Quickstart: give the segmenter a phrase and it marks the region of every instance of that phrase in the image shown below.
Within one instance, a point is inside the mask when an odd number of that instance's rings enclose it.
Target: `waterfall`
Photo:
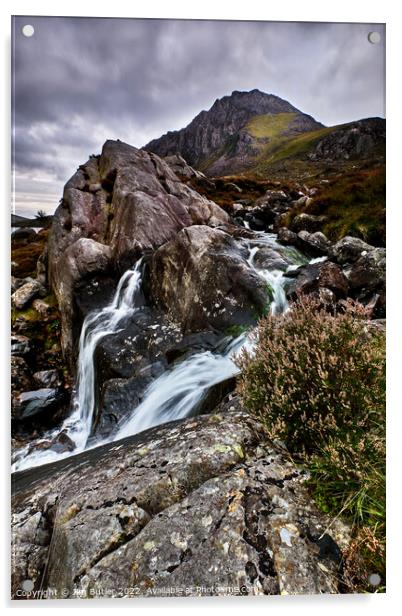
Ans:
[[[94,417],[96,396],[95,385],[95,365],[94,356],[98,343],[107,336],[117,332],[122,321],[127,318],[137,309],[136,302],[141,285],[141,258],[136,264],[134,268],[125,272],[119,282],[114,296],[110,304],[101,310],[90,313],[85,319],[82,327],[79,345],[79,352],[76,387],[76,391],[73,402],[73,412],[64,428],[80,450],[84,449],[90,433]]]
[[[237,375],[239,371],[233,360],[236,354],[243,348],[252,349],[253,345],[248,335],[244,334],[234,340],[222,355],[214,354],[209,351],[197,353],[162,375],[149,386],[142,402],[133,412],[129,419],[123,423],[113,439],[116,440],[142,431],[153,426],[180,418],[184,418],[192,415],[194,410],[210,388],[217,384]],[[248,245],[249,250],[248,263],[270,286],[272,293],[270,308],[272,314],[279,314],[285,312],[289,307],[284,288],[285,277],[283,271],[256,268],[254,264],[254,258],[262,244],[277,248],[274,234],[259,234],[259,245],[254,246]]]
[[[75,444],[74,454],[84,450],[90,435],[95,412],[96,396],[95,362],[94,357],[98,343],[105,337],[119,331],[119,325],[137,309],[138,298],[141,285],[141,272],[142,258],[135,265],[133,269],[127,270],[120,279],[111,303],[102,309],[90,312],[86,317],[83,323],[80,335],[76,385],[72,403],[72,412],[59,429],[49,432],[35,444],[39,444],[51,440],[60,432],[64,432]],[[19,458],[13,466],[13,470],[40,465],[70,455],[71,451],[61,454],[49,449],[35,451],[30,453],[29,446],[21,450]]]
[[[285,280],[284,277],[284,272],[280,270],[270,270],[262,268],[256,268],[254,262],[256,253],[261,249],[259,245],[252,247],[249,246],[249,255],[247,260],[249,264],[258,274],[262,278],[266,281],[270,288],[272,295],[272,300],[270,306],[270,312],[274,315],[283,313],[287,311],[289,307],[284,287]],[[264,234],[265,236],[263,244],[265,244],[273,247],[277,247],[277,245],[271,234]]]
[[[44,436],[36,444],[54,439],[62,430],[75,442],[75,451],[59,453],[51,449],[30,451],[29,446],[20,451],[14,470],[36,466],[78,453],[87,448],[96,409],[96,380],[94,358],[96,347],[103,338],[118,331],[123,325],[123,321],[137,310],[141,285],[141,259],[133,269],[126,271],[121,278],[111,303],[103,309],[92,312],[85,318],[80,337],[76,387],[73,399],[72,412],[59,429]],[[172,367],[149,385],[142,401],[119,426],[113,436],[104,441],[91,443],[91,448],[109,441],[125,437],[166,422],[190,416],[196,412],[199,404],[212,387],[238,374],[238,368],[233,360],[242,348],[252,351],[254,345],[246,333],[231,341],[222,353],[199,352]],[[260,268],[255,265],[255,255],[264,246],[268,246],[279,252],[285,248],[276,242],[276,236],[271,233],[255,232],[255,239],[243,241],[249,252],[247,262],[269,285],[272,293],[270,308],[272,314],[279,314],[289,309],[284,288],[285,277],[283,271]],[[288,257],[295,263],[307,262],[296,249],[286,249]]]
[[[143,401],[133,412],[130,418],[124,422],[114,437],[114,441],[139,432],[148,428],[177,419],[184,418],[192,415],[196,407],[211,387],[228,379],[238,374],[239,370],[233,361],[234,356],[244,347],[251,344],[245,333],[230,343],[223,354],[215,354],[209,351],[200,352],[181,362],[170,371],[164,373],[148,387]]]

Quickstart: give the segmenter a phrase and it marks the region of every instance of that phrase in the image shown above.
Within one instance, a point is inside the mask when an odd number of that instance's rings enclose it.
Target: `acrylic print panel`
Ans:
[[[13,18],[13,85],[12,342],[12,595],[14,599],[304,594],[380,592],[385,590],[385,423],[384,400],[385,268],[385,158],[384,81],[385,25],[379,24],[239,22],[40,17]]]

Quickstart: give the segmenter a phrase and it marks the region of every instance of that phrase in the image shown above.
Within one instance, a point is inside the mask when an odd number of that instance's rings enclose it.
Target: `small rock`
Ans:
[[[38,385],[44,388],[55,388],[60,387],[62,383],[59,370],[54,369],[39,371],[33,374],[34,379]]]
[[[42,316],[46,316],[51,312],[51,308],[49,304],[44,301],[40,299],[35,299],[32,303],[32,307]]]
[[[25,307],[35,298],[44,293],[46,296],[46,291],[41,283],[35,280],[26,283],[14,292],[11,298],[13,303],[16,308],[21,310]]]
[[[30,340],[26,336],[13,334],[11,337],[11,355],[23,356],[29,353],[31,349]]]
[[[44,388],[33,391],[23,392],[18,397],[18,407],[19,405],[18,419],[21,420],[30,419],[38,414],[55,407],[63,398],[63,394],[58,389],[52,388]]]
[[[285,227],[280,227],[278,230],[278,234],[277,238],[279,242],[285,245],[295,245],[297,242],[297,234],[289,229]]]
[[[290,226],[291,230],[297,233],[300,231],[307,231],[313,233],[320,230],[327,219],[326,216],[316,216],[304,213],[301,213],[294,218]]]
[[[325,256],[328,255],[331,245],[330,241],[327,238],[322,232],[309,233],[308,231],[300,231],[297,235],[297,246],[304,252],[313,257]]]

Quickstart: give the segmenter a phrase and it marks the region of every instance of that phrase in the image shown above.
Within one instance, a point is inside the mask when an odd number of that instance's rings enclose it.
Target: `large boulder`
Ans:
[[[52,589],[51,598],[111,596],[136,596],[192,595],[240,595],[338,593],[342,583],[341,565],[342,551],[348,545],[348,529],[337,520],[330,520],[315,507],[304,485],[306,474],[266,437],[263,427],[247,414],[239,411],[174,422],[37,469],[13,475],[13,568],[12,593],[15,598],[23,597],[24,581],[29,580],[34,591]]]
[[[349,285],[353,291],[373,291],[379,289],[385,284],[386,266],[386,252],[385,248],[376,248],[368,252],[365,252],[353,265],[349,271],[348,275]]]
[[[227,226],[230,222],[229,216],[217,205],[181,182],[167,163],[154,154],[133,147],[119,141],[107,141],[104,145],[100,156],[92,156],[88,162],[81,166],[65,186],[62,200],[55,213],[50,234],[47,258],[49,281],[55,292],[61,309],[63,325],[62,335],[64,352],[70,356],[77,332],[71,332],[71,326],[74,319],[75,288],[83,282],[86,287],[92,278],[103,272],[119,274],[132,265],[144,251],[157,248],[175,237],[181,229],[193,225]]]
[[[167,311],[172,320],[181,323],[183,332],[188,333],[210,328],[224,329],[231,325],[255,322],[257,317],[267,307],[268,297],[266,284],[249,265],[246,260],[247,250],[243,250],[233,238],[223,231],[203,226],[193,226],[181,231],[176,238],[160,248],[153,254],[150,264],[150,282],[151,294],[155,302]]]
[[[353,263],[359,259],[364,254],[373,250],[373,246],[371,246],[362,240],[358,238],[350,236],[345,236],[332,246],[329,252],[330,258],[341,265],[348,263]]]
[[[110,247],[88,238],[80,238],[67,248],[54,266],[53,273],[53,289],[57,298],[59,307],[62,317],[62,345],[64,354],[69,360],[71,358],[75,343],[79,334],[81,323],[77,318],[77,303],[75,297],[76,289],[80,283],[97,274],[102,274],[112,268],[111,261],[111,251]]]

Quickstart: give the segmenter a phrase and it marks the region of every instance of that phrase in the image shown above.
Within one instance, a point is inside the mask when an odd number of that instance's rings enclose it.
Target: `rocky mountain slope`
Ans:
[[[178,131],[170,132],[148,143],[144,148],[161,156],[180,154],[193,166],[211,176],[220,176],[243,172],[261,175],[276,173],[287,175],[289,171],[294,178],[298,171],[318,172],[324,164],[335,164],[335,168],[347,162],[384,158],[385,138],[385,121],[379,118],[371,118],[327,128],[279,97],[256,90],[248,92],[236,92],[215,101],[211,109],[198,114],[188,126]]]
[[[323,128],[322,124],[297,109],[288,102],[271,94],[266,94],[256,89],[249,92],[234,91],[231,95],[216,100],[210,110],[200,112],[186,128],[178,131],[170,132],[158,139],[153,140],[145,146],[146,150],[154,152],[161,156],[165,156],[179,153],[193,166],[212,175],[221,175],[249,166],[249,159],[258,155],[260,143],[266,143],[268,136],[264,133],[261,138],[258,133],[261,122],[266,126],[275,138],[288,137]]]

